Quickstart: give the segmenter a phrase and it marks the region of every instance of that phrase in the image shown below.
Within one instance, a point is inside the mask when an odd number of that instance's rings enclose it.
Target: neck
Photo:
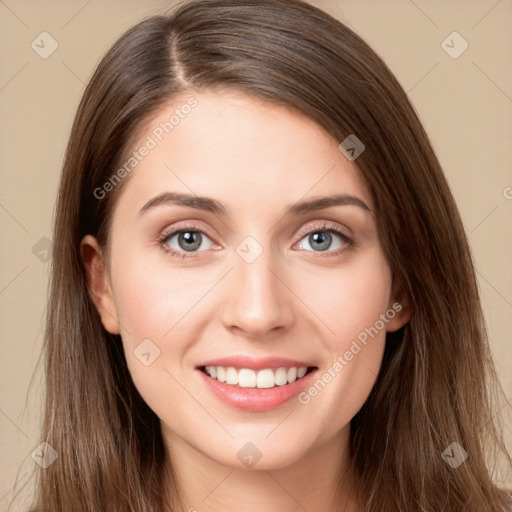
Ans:
[[[241,510],[245,512],[296,512],[301,509],[310,512],[358,512],[364,509],[358,505],[353,488],[353,474],[349,450],[349,428],[307,453],[299,460],[285,467],[269,469],[241,469],[220,464],[168,431],[164,435],[168,455],[172,454],[173,477],[181,503],[181,509],[190,512],[233,512]],[[171,499],[173,486],[167,485],[169,503],[176,503],[176,498]]]

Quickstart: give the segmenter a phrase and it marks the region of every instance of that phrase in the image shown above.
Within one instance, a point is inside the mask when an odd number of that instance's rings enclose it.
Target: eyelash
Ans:
[[[189,225],[169,232],[165,232],[160,235],[158,239],[158,243],[162,250],[168,254],[172,258],[184,259],[185,258],[194,258],[197,252],[193,252],[189,253],[177,251],[169,247],[170,246],[166,243],[177,234],[185,232],[193,232],[200,233],[211,239],[211,237],[202,229],[197,226]],[[318,232],[333,232],[339,235],[345,245],[335,251],[326,251],[329,255],[320,257],[332,257],[340,255],[342,252],[355,246],[354,240],[350,237],[340,228],[336,224],[329,225],[324,222],[324,225],[305,232],[301,232],[299,241],[310,234]],[[306,251],[309,252],[319,252],[317,251]]]

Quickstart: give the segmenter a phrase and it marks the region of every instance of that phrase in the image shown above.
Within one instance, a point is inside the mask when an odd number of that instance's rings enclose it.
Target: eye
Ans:
[[[324,225],[322,226],[310,231],[303,237],[299,243],[299,248],[304,249],[302,240],[306,240],[306,250],[308,245],[315,252],[328,252],[330,256],[339,254],[348,247],[353,245],[353,240],[348,235],[344,233],[342,229],[335,225]],[[332,248],[333,240],[335,241],[338,237],[338,242],[337,247]]]
[[[203,230],[195,226],[186,226],[179,229],[175,229],[168,232],[164,232],[158,240],[159,246],[172,257],[180,259],[194,257],[195,253],[206,251],[211,245],[214,250],[220,249]],[[334,224],[330,225],[324,224],[322,226],[303,231],[303,236],[298,243],[299,249],[304,249],[303,244],[304,239],[311,249],[305,248],[310,252],[326,252],[330,256],[335,256],[354,245],[353,239],[346,234],[341,228]],[[337,247],[331,247],[336,238],[338,239]]]
[[[190,226],[175,230],[169,233],[164,233],[159,240],[161,247],[173,257],[186,258],[188,253],[203,252],[198,249],[208,249],[208,246],[214,244],[204,231],[194,226]],[[211,244],[206,243],[209,240]]]

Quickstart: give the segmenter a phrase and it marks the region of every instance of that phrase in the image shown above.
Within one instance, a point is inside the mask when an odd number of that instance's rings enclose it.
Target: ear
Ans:
[[[399,291],[392,294],[392,299],[389,304],[388,311],[391,310],[395,312],[395,316],[388,321],[386,329],[389,332],[393,332],[398,330],[404,326],[411,318],[414,312],[414,307],[408,293],[401,289]]]
[[[120,334],[118,316],[112,291],[110,281],[101,250],[95,237],[87,235],[81,240],[80,251],[81,257],[84,264],[89,293],[97,309],[104,327],[111,334]]]

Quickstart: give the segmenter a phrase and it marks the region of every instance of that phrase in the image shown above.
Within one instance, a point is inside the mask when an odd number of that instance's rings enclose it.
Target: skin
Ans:
[[[372,198],[356,166],[339,151],[337,142],[313,121],[299,113],[235,91],[219,90],[183,95],[157,113],[140,136],[141,142],[192,95],[199,103],[133,170],[115,205],[108,255],[103,256],[93,236],[84,237],[81,248],[92,296],[107,331],[121,334],[129,369],[139,392],[161,421],[166,451],[171,454],[184,507],[204,512],[223,510],[295,512],[301,507],[309,511],[335,511],[342,502],[347,512],[363,510],[350,490],[349,422],[366,401],[380,369],[387,331],[397,330],[409,320],[411,312],[407,304],[307,405],[294,399],[268,412],[247,412],[228,406],[212,394],[199,377],[195,366],[204,360],[234,355],[273,356],[310,361],[322,375],[349,347],[358,334],[371,326],[397,301],[392,294],[392,275],[378,236]],[[138,214],[146,203],[163,192],[180,192],[212,197],[226,206],[227,217],[167,203]],[[341,205],[287,218],[283,213],[289,204],[335,193],[357,195],[371,211],[352,205]],[[159,235],[191,224],[207,232],[199,249],[191,253],[178,244],[178,234],[166,243],[189,257],[173,259],[158,242]],[[321,252],[307,235],[317,231],[325,233],[324,224],[339,226],[354,239],[353,247],[333,232],[331,246]],[[133,354],[137,346],[148,337],[161,351],[160,357],[147,367]],[[238,255],[237,248],[248,235],[254,237],[264,251],[250,264]],[[263,456],[251,470],[237,458],[237,453],[247,442],[253,443]]]

